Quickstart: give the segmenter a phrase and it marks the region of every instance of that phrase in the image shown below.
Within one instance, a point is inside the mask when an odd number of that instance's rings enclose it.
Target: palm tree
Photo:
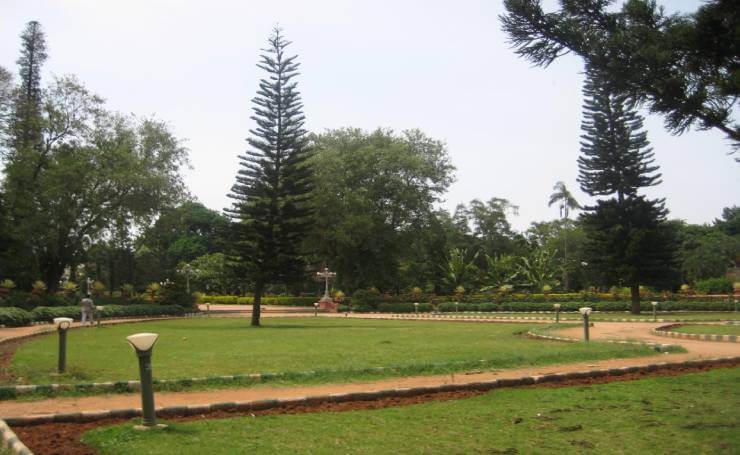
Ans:
[[[569,288],[569,284],[567,268],[567,232],[570,210],[580,209],[581,205],[577,201],[573,195],[562,181],[558,181],[553,188],[554,192],[550,196],[548,206],[559,203],[560,217],[564,222],[565,234],[563,237],[564,248],[563,271],[563,280],[564,290],[567,292]]]

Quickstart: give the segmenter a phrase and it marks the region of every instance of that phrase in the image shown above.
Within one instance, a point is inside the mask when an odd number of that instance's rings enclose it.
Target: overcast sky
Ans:
[[[582,61],[566,56],[547,69],[533,68],[512,53],[499,26],[500,0],[392,1],[293,1],[63,0],[0,0],[0,64],[15,73],[20,33],[30,19],[43,23],[50,55],[44,75],[75,73],[90,89],[107,99],[108,109],[165,119],[179,137],[187,139],[193,168],[186,173],[186,181],[193,194],[206,205],[219,211],[230,203],[226,197],[237,170],[237,155],[245,150],[248,131],[252,126],[250,104],[261,75],[255,64],[273,26],[279,22],[303,66],[299,82],[309,129],[315,131],[349,126],[370,129],[386,126],[398,131],[415,127],[446,143],[458,177],[442,206],[452,209],[458,203],[503,196],[521,208],[511,222],[518,229],[525,229],[530,222],[556,218],[558,208],[546,206],[554,183],[562,179],[583,203],[589,201],[576,185],[581,113]],[[647,193],[666,198],[672,217],[695,223],[711,222],[727,206],[740,203],[740,166],[727,154],[731,147],[718,131],[692,131],[677,138],[665,132],[660,117],[647,117],[646,126],[665,182]],[[693,11],[700,2],[693,0],[666,0],[660,2],[678,10]]]

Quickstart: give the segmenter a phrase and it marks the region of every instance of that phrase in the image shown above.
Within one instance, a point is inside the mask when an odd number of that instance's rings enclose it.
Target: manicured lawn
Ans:
[[[517,335],[531,326],[524,324],[486,324],[317,318],[268,318],[262,328],[250,328],[246,318],[208,318],[153,322],[71,330],[68,334],[68,374],[62,378],[51,376],[56,367],[57,334],[30,340],[19,347],[12,361],[12,368],[26,383],[81,382],[138,379],[138,363],[124,337],[137,332],[155,332],[161,334],[153,355],[155,379],[196,377],[263,372],[296,372],[312,370],[320,373],[312,378],[294,377],[286,382],[343,381],[373,377],[442,373],[475,369],[491,369],[646,355],[654,353],[643,347],[595,343],[589,345],[552,342],[530,339]],[[396,368],[382,373],[366,371],[379,366]]]
[[[457,453],[521,454],[604,453],[614,454],[659,453],[740,453],[740,388],[740,367],[674,377],[666,377],[585,387],[512,389],[503,389],[468,399],[377,410],[205,420],[172,424],[168,430],[145,432],[132,430],[132,424],[95,429],[85,434],[82,440],[106,455],[146,454],[318,453]]]
[[[673,331],[685,333],[698,334],[734,335],[740,336],[740,325],[687,325],[671,329]]]

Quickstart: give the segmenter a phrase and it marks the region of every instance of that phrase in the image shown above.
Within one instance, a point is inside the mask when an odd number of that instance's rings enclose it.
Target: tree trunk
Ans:
[[[257,278],[255,285],[255,288],[253,304],[253,308],[251,322],[251,326],[260,326],[261,300],[263,289],[263,281],[261,278]]]
[[[639,285],[634,284],[630,286],[631,302],[631,313],[636,315],[640,313],[640,302]]]

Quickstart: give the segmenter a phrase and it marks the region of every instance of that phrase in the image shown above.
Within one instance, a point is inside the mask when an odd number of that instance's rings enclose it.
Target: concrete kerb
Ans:
[[[679,323],[677,324],[671,324],[654,328],[651,332],[655,335],[663,337],[686,339],[705,341],[726,342],[735,343],[740,342],[737,335],[698,334],[696,334],[677,332],[673,331],[672,329],[686,325],[698,325],[698,323],[686,324]]]
[[[17,436],[4,420],[0,420],[0,447],[7,450],[16,455],[33,455],[33,453]]]
[[[674,348],[681,347],[678,345],[666,344],[641,341],[613,340],[599,340],[595,342],[602,342],[616,344],[622,344],[642,346],[648,346],[659,352],[664,352]],[[582,339],[566,337],[561,337],[536,333],[538,332],[528,331],[526,335],[534,338],[557,341],[568,342],[583,342]]]
[[[375,391],[319,395],[287,399],[273,399],[239,402],[226,402],[185,406],[161,407],[156,410],[159,417],[168,417],[197,414],[202,415],[218,411],[235,411],[244,412],[300,406],[308,406],[329,403],[337,403],[374,400],[392,397],[407,397],[446,392],[465,391],[487,391],[495,389],[584,379],[626,375],[634,373],[683,368],[693,368],[723,365],[734,365],[740,363],[740,357],[723,357],[719,358],[692,360],[671,363],[663,362],[645,365],[610,369],[601,369],[514,378],[498,379],[478,382],[409,388],[400,388]],[[81,423],[113,418],[133,418],[141,415],[141,408],[88,412],[8,417],[4,419],[10,426],[29,426],[55,422]]]

